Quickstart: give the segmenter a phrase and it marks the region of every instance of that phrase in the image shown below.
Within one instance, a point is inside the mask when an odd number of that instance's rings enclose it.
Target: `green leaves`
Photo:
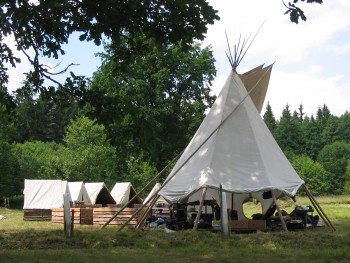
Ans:
[[[159,43],[176,43],[181,40],[185,45],[189,45],[196,39],[203,40],[208,25],[219,19],[217,12],[204,0],[189,1],[185,2],[177,0],[159,2],[150,0],[142,1],[117,1],[113,0],[95,1],[86,0],[78,1],[73,0],[59,1],[43,0],[39,1],[8,1],[0,4],[0,36],[13,36],[16,42],[17,48],[25,54],[32,65],[35,73],[39,78],[32,78],[34,86],[42,79],[50,79],[54,76],[45,70],[45,65],[40,62],[42,56],[57,58],[64,53],[63,45],[68,43],[69,36],[75,32],[79,32],[81,41],[93,41],[96,45],[100,45],[103,39],[109,39],[118,42],[125,36],[133,36],[144,35],[155,38]],[[0,37],[0,50],[2,55],[0,59],[0,85],[8,82],[7,69],[2,65],[9,60],[13,66],[20,61],[14,56],[8,45]],[[41,84],[40,89],[46,89]],[[33,49],[33,53],[28,52]]]
[[[197,44],[184,48],[181,44],[175,45],[160,45],[155,39],[144,37],[124,38],[119,44],[114,42],[106,47],[106,53],[101,55],[105,61],[93,78],[90,90],[88,92],[89,103],[96,109],[90,112],[91,117],[96,118],[98,123],[104,124],[112,144],[118,148],[123,156],[123,160],[139,159],[141,152],[143,160],[160,169],[179,151],[183,149],[203,119],[205,109],[213,103],[214,98],[209,95],[209,86],[215,74],[214,61],[210,49],[202,49]]]
[[[288,5],[285,4],[283,0],[282,1],[283,3],[287,9],[287,11],[283,14],[289,14],[291,22],[298,24],[299,22],[299,18],[303,20],[304,21],[306,21],[306,17],[303,10],[297,6],[295,5],[300,1],[298,0],[293,0],[293,3],[289,2]],[[321,0],[307,0],[306,3],[316,3],[321,4],[324,2]],[[301,2],[305,2],[305,0],[301,0]]]

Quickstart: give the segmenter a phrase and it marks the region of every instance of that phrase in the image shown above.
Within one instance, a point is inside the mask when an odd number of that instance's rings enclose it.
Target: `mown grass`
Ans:
[[[73,238],[65,238],[63,231],[63,226],[46,222],[33,222],[23,221],[23,212],[19,210],[10,210],[0,209],[0,214],[6,216],[6,220],[0,221],[0,262],[139,262],[217,262],[350,262],[349,248],[350,244],[350,196],[328,197],[317,198],[320,204],[337,228],[337,232],[333,232],[328,228],[319,228],[296,232],[277,232],[269,233],[261,232],[250,234],[232,234],[227,237],[221,234],[208,231],[180,231],[173,233],[167,233],[156,231],[137,231],[132,228],[117,233],[117,227],[111,227],[101,230],[95,227],[85,226],[76,226]],[[294,208],[287,202],[280,203],[287,210]],[[298,204],[308,205],[307,199],[300,198]],[[251,207],[253,213],[255,208]]]

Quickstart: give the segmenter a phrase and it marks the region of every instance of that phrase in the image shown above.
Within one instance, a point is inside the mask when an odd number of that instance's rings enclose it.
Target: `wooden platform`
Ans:
[[[52,216],[52,212],[51,209],[24,209],[24,215],[23,219],[26,221],[51,221]]]
[[[231,230],[233,231],[252,230],[266,230],[266,220],[231,220],[230,222]]]
[[[102,226],[103,225],[115,214],[122,208],[118,207],[103,207],[101,208],[94,208],[93,213],[93,224]],[[125,223],[138,209],[139,208],[125,208],[118,216],[109,223],[109,225],[113,226],[114,225],[121,225]],[[129,225],[135,226],[137,224],[138,220],[142,213],[141,211],[141,213],[131,220],[128,224]]]
[[[91,207],[77,207],[75,208],[70,208],[71,214],[74,213],[74,224],[91,225],[93,225],[93,208]],[[54,208],[56,209],[52,209],[52,223],[56,223],[63,224],[64,222],[64,208]]]

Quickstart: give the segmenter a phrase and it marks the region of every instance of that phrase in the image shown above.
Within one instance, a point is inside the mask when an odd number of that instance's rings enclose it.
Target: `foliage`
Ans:
[[[350,160],[350,144],[344,142],[338,141],[324,147],[320,152],[317,159],[324,167],[330,174],[331,178],[328,180],[333,183],[330,185],[330,189],[331,193],[336,194],[342,194],[346,180],[345,174],[349,158]]]
[[[78,112],[78,102],[74,94],[67,89],[67,87],[61,87],[56,90],[50,90],[49,92],[41,93],[39,95],[29,88],[24,87],[16,91],[16,107],[13,114],[15,119],[19,142],[32,141],[40,140],[45,142],[54,141],[58,143],[62,142],[65,128],[66,128],[70,121]]]
[[[263,116],[264,121],[272,134],[275,130],[277,126],[276,121],[276,120],[272,111],[272,109],[269,103],[267,101],[266,110]]]
[[[49,1],[45,0],[37,1],[29,1],[25,0],[17,1],[12,0],[0,3],[0,50],[2,55],[0,62],[0,86],[8,81],[5,62],[14,67],[21,61],[16,57],[4,38],[11,36],[15,41],[18,50],[24,53],[29,61],[33,66],[33,70],[27,74],[27,80],[43,90],[43,78],[47,78],[59,84],[53,77],[58,73],[52,73],[50,68],[39,60],[42,56],[57,58],[64,54],[63,45],[67,43],[70,35],[75,32],[79,32],[81,41],[94,41],[98,46],[104,37],[118,42],[121,36],[130,35],[143,35],[151,36],[163,43],[176,43],[181,40],[186,44],[192,43],[194,39],[203,40],[208,25],[219,19],[216,12],[205,0],[187,1],[164,1],[160,3],[151,0],[143,1],[113,1],[109,0],[104,2],[83,0],[84,1]],[[62,72],[66,71],[72,64],[69,64]]]
[[[12,153],[13,146],[11,142],[13,142],[14,126],[6,109],[5,105],[0,103],[0,198],[4,197],[8,197],[15,194],[17,189],[19,188],[19,182],[16,169],[17,163]]]
[[[81,180],[87,182],[101,181],[109,185],[113,184],[117,178],[117,172],[116,167],[117,157],[115,148],[111,147],[105,133],[104,126],[96,124],[91,120],[83,116],[72,122],[67,129],[65,140],[68,150],[68,158],[66,158],[64,175],[67,180]]]
[[[115,183],[117,174],[116,165],[116,152],[114,148],[110,146],[104,133],[104,128],[100,125],[95,125],[92,121],[85,117],[81,117],[71,123],[67,130],[65,139],[67,146],[53,142],[44,142],[40,141],[32,142],[26,142],[23,144],[17,144],[14,152],[15,158],[18,162],[19,177],[22,183],[24,179],[61,179],[73,181],[102,181],[108,184]]]
[[[119,44],[113,43],[106,47],[106,53],[101,55],[103,59],[103,63],[99,70],[94,75],[88,95],[87,100],[94,109],[88,114],[104,125],[112,144],[118,149],[124,161],[142,158],[151,165],[160,169],[180,151],[185,147],[204,117],[205,110],[212,105],[214,99],[210,94],[209,86],[215,75],[214,60],[210,48],[201,49],[199,44],[195,44],[186,49],[178,45],[159,46],[153,39],[139,37],[132,40],[138,48],[134,50],[127,39]],[[124,163],[118,170],[125,175],[131,174]]]
[[[283,109],[282,115],[278,124],[273,134],[276,140],[283,151],[288,152],[295,154],[299,154],[303,153],[303,149],[304,143],[302,133],[300,120],[296,117],[292,117],[290,110],[287,104],[284,110]]]
[[[295,156],[291,161],[292,165],[296,171],[305,182],[311,192],[315,195],[324,195],[330,193],[329,189],[330,189],[333,182],[329,180],[329,172],[326,171],[320,163],[313,161],[310,157],[304,156]]]
[[[131,159],[127,161],[128,170],[129,172],[129,176],[124,180],[126,181],[130,181],[135,187],[137,192],[143,188],[148,182],[156,176],[158,172],[157,171],[156,167],[152,166],[147,162],[143,161],[145,158],[142,156],[138,158],[135,158],[131,157]]]
[[[14,151],[14,154],[18,163],[19,176],[23,184],[24,179],[63,179],[63,166],[62,157],[66,154],[66,150],[62,145],[52,142],[46,142],[36,141],[34,142],[26,142],[22,144],[16,144]]]
[[[306,21],[306,17],[303,10],[296,5],[296,4],[300,1],[298,0],[293,0],[293,3],[289,2],[288,1],[288,5],[287,5],[283,2],[287,10],[285,13],[290,15],[290,20],[295,23],[298,24],[299,20],[299,18],[303,20],[304,21]],[[322,4],[323,2],[323,0],[306,0],[307,3],[315,3]],[[301,1],[301,2],[305,2],[305,0],[300,0]]]

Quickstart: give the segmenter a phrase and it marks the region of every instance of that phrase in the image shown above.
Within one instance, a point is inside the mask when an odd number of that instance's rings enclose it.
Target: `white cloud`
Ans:
[[[314,114],[319,106],[327,105],[333,114],[340,115],[350,108],[347,103],[350,93],[350,77],[346,76],[344,70],[345,62],[335,63],[334,57],[342,55],[344,62],[346,57],[350,57],[349,31],[350,25],[350,17],[347,12],[350,8],[350,1],[342,0],[327,1],[321,5],[315,4],[305,4],[301,6],[308,18],[306,22],[301,21],[298,25],[290,22],[288,15],[283,15],[286,9],[281,1],[231,0],[209,0],[210,4],[219,11],[220,21],[210,27],[204,45],[212,45],[218,72],[213,90],[217,92],[221,89],[230,70],[230,66],[225,54],[227,47],[225,35],[225,29],[228,34],[231,47],[237,43],[240,33],[245,39],[252,31],[254,35],[261,23],[265,22],[261,30],[238,69],[240,73],[266,62],[268,64],[276,62],[273,69],[266,101],[268,99],[277,118],[288,102],[291,110],[296,110],[302,102],[307,115]]]

